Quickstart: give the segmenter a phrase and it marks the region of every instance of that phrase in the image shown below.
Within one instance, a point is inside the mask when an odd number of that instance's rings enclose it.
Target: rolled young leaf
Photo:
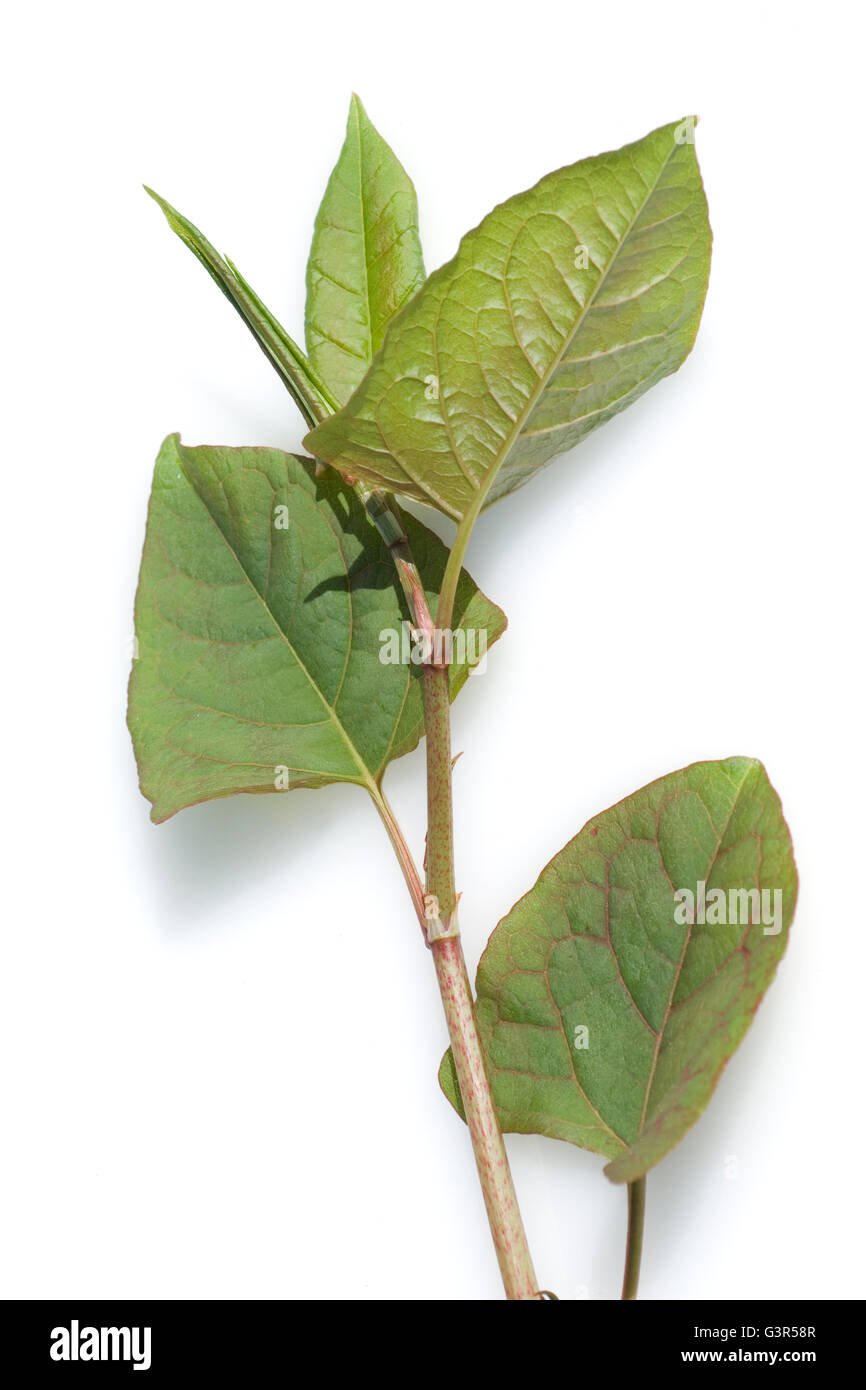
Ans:
[[[130,683],[129,720],[144,795],[153,803],[152,818],[158,822],[197,802],[241,792],[264,793],[345,781],[371,788],[378,784],[388,763],[416,746],[424,729],[418,664],[405,663],[404,609],[391,555],[354,494],[331,472],[317,479],[313,462],[270,448],[185,448],[175,434],[165,441],[156,464],[136,606],[137,654]],[[463,573],[457,607],[464,641],[455,636],[449,687],[454,698],[482,651],[504,631],[505,617]],[[420,523],[400,514],[432,602],[448,558],[439,540]],[[399,634],[400,652],[387,634]]]
[[[159,195],[145,185],[145,190],[161,208],[170,227],[193,253],[241,317],[298,405],[307,423],[311,424],[325,416],[337,405],[301,350],[243,277],[233,263],[219,254],[200,230]]]
[[[345,472],[435,506],[458,521],[472,521],[481,509],[522,485],[556,455],[570,448],[681,365],[694,343],[708,282],[711,235],[693,141],[693,120],[666,125],[637,142],[549,174],[533,188],[504,202],[463,238],[455,258],[433,274],[388,329],[379,355],[346,406],[311,432],[304,447]]]
[[[397,158],[370,121],[357,95],[352,96],[344,145],[327,186],[317,217],[307,272],[306,337],[309,359],[338,402],[342,405],[362,379],[391,319],[422,284],[425,277],[418,227],[417,200],[413,184]]]
[[[724,1067],[741,1040],[785,950],[798,890],[791,841],[778,798],[760,762],[745,757],[696,764],[657,780],[591,820],[544,870],[533,888],[495,928],[478,967],[477,1014],[502,1129],[548,1135],[607,1156],[606,1173],[615,1182],[634,1182],[665,1156],[704,1111]],[[459,1111],[460,1105],[450,1052],[439,1069],[443,1091]]]

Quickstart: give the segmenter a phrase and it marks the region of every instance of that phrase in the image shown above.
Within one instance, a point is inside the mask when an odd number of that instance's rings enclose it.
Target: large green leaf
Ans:
[[[339,780],[374,788],[389,761],[415,747],[424,728],[417,665],[381,664],[381,632],[400,628],[405,614],[391,556],[357,499],[332,472],[317,479],[313,462],[269,448],[185,448],[175,434],[165,441],[156,464],[136,606],[137,655],[130,684],[129,720],[144,794],[153,802],[152,819],[162,821],[187,805],[235,793],[280,791],[288,773],[289,786],[317,787]],[[488,645],[505,629],[504,615],[463,575],[457,602],[461,626],[485,632]],[[431,602],[435,601],[447,557],[434,535],[410,517],[402,517]],[[455,660],[451,670],[452,697],[468,677],[468,660]]]
[[[418,228],[416,193],[407,173],[369,119],[357,95],[352,97],[345,141],[317,214],[307,273],[306,337],[309,358],[340,404],[345,402],[363,377],[391,319],[422,284],[425,277]]]
[[[662,127],[638,142],[560,170],[494,209],[461,243],[456,257],[433,275],[391,325],[378,358],[344,409],[312,430],[305,444],[316,456],[353,475],[432,504],[457,520],[472,520],[482,508],[525,483],[532,474],[679,367],[694,343],[708,281],[711,239],[707,210],[693,143],[693,121]]]
[[[605,1170],[613,1181],[634,1181],[665,1156],[703,1112],[727,1061],[742,1038],[784,952],[798,889],[791,843],[778,798],[760,762],[740,757],[722,761],[699,763],[659,779],[591,820],[544,870],[534,887],[494,930],[479,966],[477,985],[479,1023],[503,1129],[563,1139],[611,1158]],[[444,1091],[461,1110],[450,1052],[439,1070]],[[712,890],[724,894],[727,925],[714,924],[712,914],[722,910]],[[768,896],[746,902],[742,890],[765,890]],[[703,925],[698,893],[703,882],[707,899]],[[690,890],[694,904],[674,899],[677,890]]]

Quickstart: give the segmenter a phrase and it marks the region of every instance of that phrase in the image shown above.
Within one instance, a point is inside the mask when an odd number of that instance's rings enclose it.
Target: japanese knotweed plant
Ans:
[[[636,1297],[647,1172],[680,1140],[704,1109],[785,950],[798,885],[790,840],[777,797],[760,763],[744,756],[697,764],[669,774],[589,820],[494,931],[481,961],[474,1005],[459,938],[453,851],[450,706],[478,657],[504,631],[505,618],[462,567],[476,517],[682,365],[695,340],[708,281],[711,235],[690,118],[661,127],[631,145],[560,169],[502,204],[464,237],[453,260],[425,278],[413,184],[354,97],[346,137],[316,219],[307,275],[306,353],[291,338],[232,263],[156,193],[167,220],[237,309],[289,391],[309,428],[303,456],[270,448],[188,447],[171,434],[157,458],[136,605],[137,654],[130,685],[129,720],[144,792],[157,822],[206,799],[348,783],[366,790],[390,837],[436,971],[451,1043],[440,1070],[441,1087],[468,1127],[506,1293],[512,1299],[544,1298],[533,1269],[502,1138],[503,1129],[551,1136],[603,1154],[608,1178],[628,1188],[629,1225],[623,1298]],[[382,789],[385,769],[426,735],[428,827],[423,880]],[[436,507],[457,526],[451,550],[398,503],[397,496]],[[381,661],[383,634],[410,633],[412,660]]]

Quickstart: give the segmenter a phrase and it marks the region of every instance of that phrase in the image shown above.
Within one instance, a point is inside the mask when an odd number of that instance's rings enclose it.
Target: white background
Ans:
[[[653,778],[700,758],[759,755],[780,792],[797,849],[802,892],[787,959],[702,1121],[649,1178],[644,1297],[862,1297],[859,1175],[863,1152],[862,658],[863,138],[855,4],[450,3],[89,3],[16,7],[4,71],[3,384],[8,394],[3,503],[6,868],[1,1011],[0,1293],[6,1296],[496,1298],[501,1293],[465,1131],[440,1095],[434,1075],[446,1039],[432,970],[381,826],[360,790],[343,788],[201,805],[156,828],[138,791],[124,717],[132,606],[153,458],[164,435],[179,428],[188,443],[300,445],[303,429],[291,401],[227,304],[139,187],[151,183],[229,253],[293,333],[301,336],[304,270],[314,213],[339,147],[353,88],[416,180],[428,269],[440,264],[491,206],[559,165],[621,144],[694,110],[716,244],[709,296],[697,347],[683,369],[481,521],[468,556],[473,575],[509,614],[509,631],[454,707],[458,868],[465,947],[472,972],[491,928],[588,817]],[[619,1296],[626,1193],[606,1182],[599,1157],[548,1140],[510,1136],[509,1152],[541,1283],[565,1298]],[[419,751],[393,766],[385,782],[419,859],[423,840],[423,760]]]

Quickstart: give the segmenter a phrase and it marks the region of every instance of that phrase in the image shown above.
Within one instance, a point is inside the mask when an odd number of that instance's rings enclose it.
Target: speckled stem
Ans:
[[[539,1299],[538,1288],[483,1056],[470,985],[459,935],[432,942],[431,946],[463,1104],[491,1230],[507,1299]],[[423,672],[424,703],[427,740],[428,824],[427,863],[427,893],[436,897],[441,923],[456,924],[456,900],[453,845],[449,685],[447,668],[425,666]]]

